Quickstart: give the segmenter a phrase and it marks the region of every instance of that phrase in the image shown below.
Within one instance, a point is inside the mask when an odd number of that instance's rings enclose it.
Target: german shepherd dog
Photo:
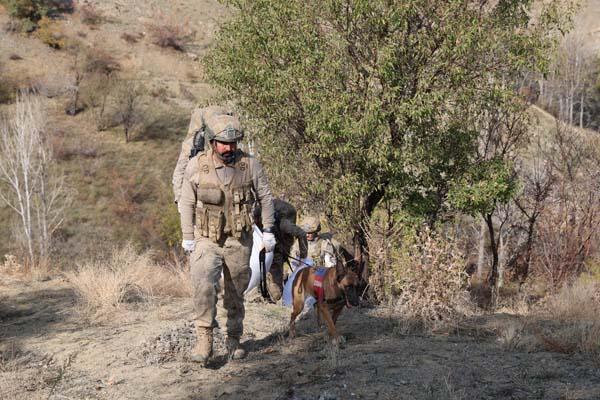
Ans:
[[[359,299],[358,290],[359,278],[357,274],[350,269],[345,267],[343,262],[339,261],[336,268],[329,268],[326,272],[322,282],[323,295],[321,301],[316,302],[317,317],[325,322],[332,342],[336,346],[340,344],[340,336],[337,331],[335,325],[338,318],[344,307],[359,306]],[[313,295],[318,300],[318,295],[315,286],[317,268],[313,267],[302,269],[296,276],[292,289],[292,311],[289,330],[289,337],[292,338],[296,336],[295,324],[295,320],[302,311],[304,306],[305,297]]]

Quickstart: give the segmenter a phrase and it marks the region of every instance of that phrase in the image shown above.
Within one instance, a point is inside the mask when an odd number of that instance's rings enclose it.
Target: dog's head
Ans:
[[[338,282],[338,286],[342,292],[344,296],[346,302],[346,306],[349,308],[353,306],[358,306],[360,302],[358,290],[359,278],[357,274],[351,270],[348,269],[343,276],[341,276]]]

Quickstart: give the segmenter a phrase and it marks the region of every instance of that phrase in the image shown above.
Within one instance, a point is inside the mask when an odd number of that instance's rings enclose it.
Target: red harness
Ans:
[[[328,268],[322,267],[315,270],[314,278],[313,289],[319,303],[323,302],[325,298],[324,286],[323,282],[327,272]]]

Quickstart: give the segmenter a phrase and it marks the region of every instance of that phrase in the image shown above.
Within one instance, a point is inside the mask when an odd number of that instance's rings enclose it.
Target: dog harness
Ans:
[[[315,271],[314,281],[313,286],[315,294],[319,303],[323,302],[325,297],[323,282],[328,269],[329,268],[321,267]]]

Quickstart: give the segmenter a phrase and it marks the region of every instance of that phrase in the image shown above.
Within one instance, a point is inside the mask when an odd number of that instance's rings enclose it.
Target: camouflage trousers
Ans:
[[[222,245],[216,243],[206,238],[196,239],[196,245],[191,257],[191,276],[193,291],[193,302],[197,325],[200,327],[213,328],[217,326],[216,318],[217,290],[222,272],[224,279],[223,305],[227,313],[227,335],[234,337],[240,337],[243,332],[243,321],[245,314],[243,294],[249,284],[250,272],[249,263],[252,247],[252,238],[251,233],[243,236],[239,240],[233,237],[228,237]]]

